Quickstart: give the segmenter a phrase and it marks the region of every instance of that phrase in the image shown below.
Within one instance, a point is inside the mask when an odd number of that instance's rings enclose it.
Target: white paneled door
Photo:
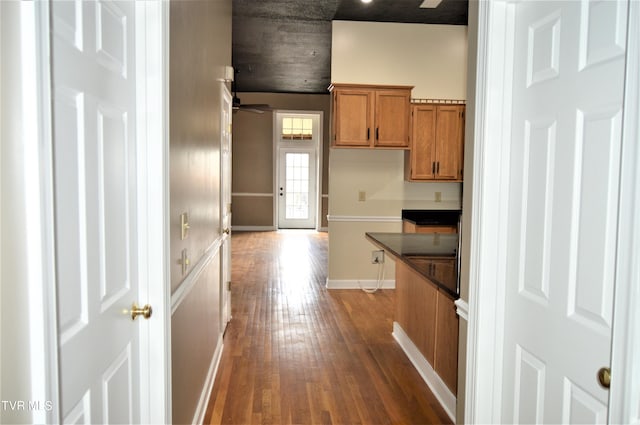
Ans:
[[[503,361],[502,421],[506,423],[603,423],[607,422],[608,390],[599,384],[598,369],[610,366],[611,337],[618,203],[627,3],[623,1],[586,1],[522,1],[513,4],[514,33],[511,106],[509,192],[507,236],[505,326]]]
[[[221,115],[221,132],[222,136],[221,145],[221,228],[221,232],[223,240],[221,247],[221,275],[220,284],[222,285],[221,292],[221,332],[223,332],[231,318],[231,235],[232,198],[231,196],[232,190],[232,97],[227,88],[223,87]]]
[[[64,423],[136,423],[140,421],[140,390],[149,389],[139,378],[140,363],[139,348],[140,327],[148,325],[142,317],[131,320],[132,304],[138,301],[140,256],[138,234],[138,147],[136,135],[136,53],[135,2],[83,1],[52,1],[52,41],[55,193],[57,295],[59,322],[61,416]]]

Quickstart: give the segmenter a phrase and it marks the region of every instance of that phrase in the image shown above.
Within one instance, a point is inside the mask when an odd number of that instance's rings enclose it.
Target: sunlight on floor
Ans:
[[[300,307],[311,300],[305,301],[305,295],[310,294],[310,282],[313,278],[311,261],[310,257],[310,244],[308,238],[309,233],[315,233],[315,231],[303,230],[278,230],[283,236],[280,252],[278,256],[279,260],[278,264],[280,271],[282,290],[290,307],[296,306]]]

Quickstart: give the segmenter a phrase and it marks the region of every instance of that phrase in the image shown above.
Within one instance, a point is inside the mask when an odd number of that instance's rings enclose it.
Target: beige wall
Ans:
[[[466,99],[466,65],[467,51],[466,26],[333,21],[331,78],[332,82],[343,83],[410,85],[415,86],[411,97],[421,98]]]
[[[370,252],[375,247],[364,240],[364,232],[371,230],[399,231],[401,210],[407,208],[442,209],[461,207],[461,185],[457,183],[412,183],[404,181],[403,151],[331,149],[329,156],[330,179],[329,184],[329,234],[329,281],[376,279],[377,267],[370,264]],[[333,21],[332,81],[338,83],[402,84],[415,86],[412,97],[459,99],[466,99],[467,26],[453,26]],[[367,201],[358,201],[358,191],[365,191]],[[435,203],[435,192],[441,192],[443,202]],[[393,278],[392,269],[388,265],[387,278]],[[397,219],[395,223],[389,223],[388,219]]]
[[[219,342],[220,321],[218,276],[220,272],[220,258],[217,254],[199,276],[189,296],[172,316],[172,329],[171,353],[172,359],[172,396],[173,414],[172,422],[176,424],[187,424],[192,422],[203,388],[212,359],[213,353]]]
[[[273,147],[273,113],[256,114],[242,111],[233,114],[233,175],[232,190],[234,194],[232,224],[236,227],[273,228],[275,222],[273,217],[274,187],[273,176],[274,170]],[[276,109],[308,111],[320,111],[324,112],[323,135],[322,194],[328,194],[329,109],[330,101],[329,94],[287,94],[265,93],[237,93],[243,104],[267,104]],[[326,228],[327,201],[324,197],[321,226]]]
[[[219,326],[220,310],[220,267],[214,243],[220,235],[219,222],[220,190],[219,172],[221,131],[220,126],[222,84],[217,79],[222,76],[223,66],[231,66],[231,0],[194,1],[172,1],[170,5],[170,255],[172,304],[175,310],[172,316],[172,397],[173,423],[192,423],[214,354],[222,342]],[[184,211],[189,214],[190,227],[188,239],[180,240],[180,216]],[[179,261],[183,249],[187,251],[190,263],[187,273],[183,275]]]

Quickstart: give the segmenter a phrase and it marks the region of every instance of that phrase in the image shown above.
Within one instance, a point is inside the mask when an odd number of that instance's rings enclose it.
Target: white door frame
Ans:
[[[640,312],[637,308],[640,304],[640,222],[638,215],[640,208],[640,2],[630,1],[628,13],[628,27],[622,136],[621,169],[617,246],[616,283],[614,298],[614,311],[612,335],[612,351],[611,368],[613,375],[610,391],[609,423],[640,423]]]
[[[137,67],[142,84],[137,86],[137,96],[145,102],[139,102],[138,116],[142,123],[136,131],[141,145],[138,165],[139,195],[146,209],[141,209],[138,222],[146,226],[140,229],[140,255],[145,255],[148,268],[140,269],[139,276],[148,286],[140,285],[140,296],[154,307],[153,319],[141,326],[140,381],[136,385],[142,387],[140,412],[142,423],[169,423],[171,419],[170,320],[169,271],[168,251],[169,243],[168,220],[168,95],[169,3],[162,0],[136,2],[137,30],[136,44],[147,55],[138,55]],[[30,162],[38,181],[34,183],[34,201],[27,216],[36,218],[27,255],[33,262],[32,267],[38,269],[41,279],[29,281],[29,292],[33,297],[36,315],[31,317],[29,339],[35,342],[30,349],[33,393],[41,400],[52,401],[52,409],[34,413],[35,422],[59,423],[62,419],[60,408],[56,302],[55,291],[55,259],[53,185],[51,64],[50,2],[22,2],[24,52],[35,52],[33,60],[25,61],[26,84],[31,84],[35,89],[27,101],[38,118],[29,122],[33,127],[34,155],[39,160]]]
[[[512,27],[515,2],[502,0],[479,1],[475,136],[473,158],[470,253],[468,258],[470,274],[465,406],[464,423],[497,423],[501,422],[502,362],[504,324],[509,319],[504,316],[506,234],[503,226],[508,204],[508,182],[509,152],[509,135],[511,91]],[[640,2],[630,1],[627,43],[620,193],[620,211],[619,215],[611,365],[612,377],[608,418],[610,423],[640,423],[640,313],[637,308],[640,302],[640,221],[637,212],[640,208],[640,131],[638,125],[640,118],[640,32]]]
[[[316,160],[316,207],[315,230],[319,230],[322,222],[321,218],[322,210],[322,175],[323,153],[323,139],[324,111],[292,110],[275,110],[273,113],[273,164],[276,164],[273,168],[273,228],[277,230],[279,226],[279,182],[280,170],[279,151],[278,116],[280,114],[302,114],[315,115],[319,116],[319,121],[317,139],[315,146]]]

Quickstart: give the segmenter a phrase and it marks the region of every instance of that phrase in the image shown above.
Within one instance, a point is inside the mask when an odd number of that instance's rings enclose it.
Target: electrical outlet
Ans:
[[[371,254],[371,263],[374,264],[380,264],[384,263],[384,251],[382,250],[373,250]]]
[[[361,191],[358,192],[358,201],[364,202],[365,200],[366,202],[366,192],[361,190]]]
[[[440,192],[435,192],[435,202],[441,202],[442,200],[442,193]]]

